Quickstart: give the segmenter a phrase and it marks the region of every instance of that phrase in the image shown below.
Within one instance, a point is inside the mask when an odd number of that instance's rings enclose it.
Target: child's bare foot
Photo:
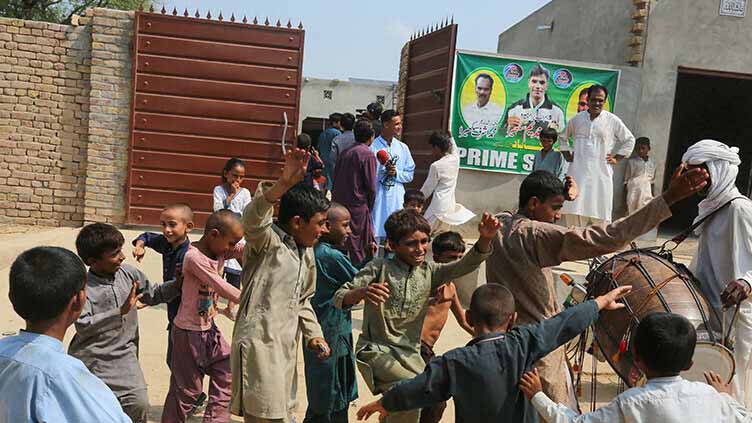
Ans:
[[[235,316],[232,310],[228,307],[222,310],[222,314],[232,321],[235,321]]]

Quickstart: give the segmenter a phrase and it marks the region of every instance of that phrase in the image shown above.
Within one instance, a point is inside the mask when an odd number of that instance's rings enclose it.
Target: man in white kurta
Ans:
[[[475,86],[476,102],[465,106],[462,110],[462,116],[468,127],[476,133],[492,137],[495,132],[504,111],[500,106],[490,101],[494,83],[492,77],[486,73],[482,73],[475,77]]]
[[[374,140],[370,147],[371,151],[378,156],[379,151],[383,150],[387,153],[389,158],[395,159],[394,165],[379,163],[377,169],[377,188],[372,216],[374,233],[378,242],[385,240],[386,236],[384,225],[388,217],[394,212],[402,209],[405,191],[404,185],[412,182],[414,176],[415,164],[411,155],[410,150],[406,144],[397,139],[401,134],[402,129],[401,116],[393,110],[387,110],[382,113],[382,134]]]
[[[600,224],[612,221],[613,185],[613,166],[632,152],[636,138],[617,116],[602,109],[608,94],[605,87],[594,85],[590,90],[588,100],[590,109],[577,114],[567,124],[566,135],[559,148],[571,162],[567,174],[573,177],[579,187],[580,193],[576,200],[565,203],[562,211],[565,225],[581,227],[591,224]],[[573,142],[572,148],[567,142],[571,138]]]
[[[752,201],[742,195],[735,186],[740,161],[738,149],[713,140],[703,140],[690,147],[681,159],[690,166],[706,165],[710,176],[710,183],[704,198],[699,204],[699,214],[696,221],[716,212],[695,230],[699,237],[698,248],[690,267],[701,284],[701,289],[721,317],[723,306],[741,302],[734,328],[735,341],[734,356],[736,363],[736,374],[734,378],[734,396],[748,408],[752,410],[752,303],[747,299],[752,289],[752,214]],[[726,313],[731,316],[733,308]]]
[[[473,218],[475,214],[456,202],[455,193],[459,171],[459,154],[453,139],[447,134],[438,132],[431,135],[429,142],[432,146],[434,156],[440,157],[430,165],[428,175],[421,189],[426,198],[431,198],[430,203],[424,212],[424,216],[432,226],[434,233],[448,230],[453,226],[461,225]]]

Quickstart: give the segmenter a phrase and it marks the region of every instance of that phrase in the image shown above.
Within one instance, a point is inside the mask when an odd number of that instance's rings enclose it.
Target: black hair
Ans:
[[[661,313],[652,314],[641,320],[634,335],[633,344],[637,354],[642,361],[650,371],[666,376],[671,375],[676,375],[687,368],[694,354],[697,338],[695,329],[689,320],[679,314]]]
[[[490,89],[493,89],[494,80],[493,79],[489,74],[485,73],[481,73],[477,75],[474,82],[475,84],[475,86],[477,86],[478,80],[482,78],[490,81]]]
[[[488,283],[477,288],[472,294],[470,306],[470,312],[473,324],[482,324],[490,329],[498,328],[506,322],[510,315],[515,312],[515,299],[511,292],[505,287],[498,284]]]
[[[343,113],[340,119],[340,123],[344,130],[349,131],[347,130],[352,130],[356,120],[355,116],[351,113]]]
[[[16,258],[11,267],[9,277],[9,298],[16,313],[28,322],[38,322],[50,320],[60,315],[65,309],[72,298],[85,288],[86,280],[86,269],[81,260],[72,252],[64,248],[43,246],[33,248],[22,253]]]
[[[223,183],[227,182],[225,175],[228,172],[238,166],[245,168],[245,164],[241,159],[233,157],[226,162],[223,168],[222,175],[221,174],[222,181]]]
[[[635,142],[636,146],[642,145],[646,145],[649,149],[651,147],[651,143],[649,138],[647,137],[638,137]]]
[[[588,95],[589,99],[590,97],[594,93],[598,91],[602,91],[605,95],[606,100],[608,97],[608,90],[605,86],[598,84],[589,87],[588,90]]]
[[[403,204],[406,204],[410,202],[417,202],[422,205],[425,201],[425,197],[422,191],[415,189],[407,189],[403,197]]]
[[[173,203],[166,206],[162,211],[175,210],[179,210],[183,217],[185,222],[193,222],[194,214],[193,210],[190,205],[186,203],[179,202],[177,203]]]
[[[359,143],[365,143],[369,141],[375,134],[371,121],[364,119],[360,119],[355,125],[354,130],[354,134],[355,140]]]
[[[379,102],[373,102],[368,105],[366,109],[367,111],[370,115],[372,120],[378,120],[383,112],[383,105]]]
[[[556,142],[558,138],[558,134],[556,130],[555,129],[550,127],[545,127],[540,133],[539,138],[541,139],[546,138],[551,139],[555,142]]]
[[[305,133],[302,133],[297,136],[297,148],[303,149],[307,149],[306,150],[310,148],[312,144],[312,141],[311,136]]]
[[[121,232],[115,226],[104,223],[93,223],[82,228],[77,236],[75,243],[78,254],[82,261],[87,264],[90,259],[101,259],[104,253],[113,251],[122,247],[124,243],[124,238]]]
[[[450,135],[444,131],[434,131],[430,136],[429,140],[429,144],[439,149],[441,152],[446,153],[451,150],[452,143]]]
[[[529,75],[530,77],[537,76],[545,76],[547,81],[550,81],[550,74],[549,70],[544,67],[540,64],[535,64],[531,69]]]
[[[225,235],[229,226],[234,223],[240,225],[240,219],[237,214],[228,209],[221,209],[211,214],[208,218],[204,228],[204,234],[216,228],[222,235]]]
[[[462,237],[459,233],[452,231],[442,232],[434,238],[431,245],[434,256],[437,256],[449,251],[454,252],[464,253],[466,249],[466,245]]]
[[[382,124],[385,124],[389,122],[395,117],[400,116],[399,112],[393,109],[386,109],[381,115],[381,120]]]
[[[300,216],[306,223],[318,213],[327,212],[330,205],[329,201],[322,192],[302,183],[296,185],[287,191],[281,198],[278,217],[278,221],[283,225],[287,224],[294,216]]]
[[[384,227],[388,240],[397,245],[403,238],[417,232],[422,232],[429,236],[431,232],[431,226],[425,218],[411,209],[404,209],[393,213],[387,218]]]
[[[523,180],[519,190],[519,202],[518,206],[520,210],[524,209],[532,197],[536,197],[539,201],[543,202],[552,197],[559,195],[564,195],[565,188],[563,182],[550,172],[543,170],[539,170],[531,173]]]
[[[340,122],[342,115],[341,113],[336,112],[329,115],[328,120],[330,125],[333,126]]]

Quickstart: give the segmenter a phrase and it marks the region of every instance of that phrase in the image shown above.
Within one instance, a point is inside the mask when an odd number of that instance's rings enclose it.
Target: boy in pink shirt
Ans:
[[[229,210],[219,210],[211,215],[207,221],[204,234],[200,240],[192,244],[186,252],[182,268],[183,272],[182,300],[171,331],[172,344],[172,373],[169,390],[163,410],[162,422],[185,422],[188,413],[203,390],[203,376],[210,376],[209,399],[204,416],[204,422],[226,422],[230,421],[229,406],[231,390],[230,349],[214,322],[214,317],[217,313],[216,304],[219,296],[239,304],[240,291],[222,278],[224,261],[231,258],[242,259],[244,243],[239,243],[243,236],[243,228],[237,216]]]

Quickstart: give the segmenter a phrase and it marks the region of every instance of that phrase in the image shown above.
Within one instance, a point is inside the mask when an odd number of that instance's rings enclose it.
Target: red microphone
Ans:
[[[377,152],[376,156],[381,165],[384,166],[389,162],[390,158],[389,153],[385,150],[382,149]]]

